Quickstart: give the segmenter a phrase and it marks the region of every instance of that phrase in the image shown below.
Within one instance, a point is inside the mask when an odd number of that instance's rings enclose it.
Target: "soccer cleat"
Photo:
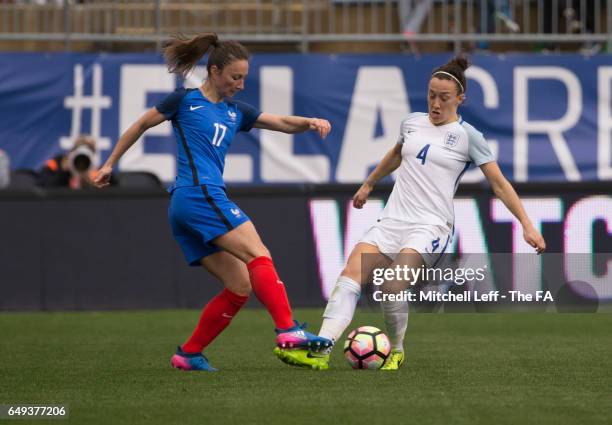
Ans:
[[[282,361],[288,365],[306,368],[314,370],[327,370],[329,367],[329,360],[330,356],[329,354],[325,354],[313,352],[307,349],[282,349],[276,346],[273,351],[276,356]]]
[[[380,370],[397,370],[403,365],[404,361],[404,352],[399,350],[392,350],[387,360]]]
[[[173,368],[188,371],[202,371],[215,372],[218,370],[210,365],[207,358],[201,353],[185,353],[179,345],[176,352],[171,359],[171,364]]]
[[[294,321],[294,326],[290,328],[282,330],[280,329],[275,329],[277,346],[281,348],[306,348],[319,349],[333,346],[333,342],[326,338],[318,336],[309,332],[305,331],[306,323],[300,324],[296,321]]]

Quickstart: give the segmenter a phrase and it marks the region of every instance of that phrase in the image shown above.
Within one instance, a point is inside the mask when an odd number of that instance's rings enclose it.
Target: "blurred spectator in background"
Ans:
[[[601,0],[573,0],[570,6],[565,8],[564,14],[570,32],[588,34],[593,34],[596,32],[595,22],[596,16],[595,17],[596,3],[600,2],[600,10],[602,10],[601,5]],[[581,53],[588,55],[599,53],[602,48],[602,44],[599,42],[595,42],[591,41],[584,44],[580,50]]]
[[[399,0],[399,9],[403,32],[404,34],[409,35],[415,34],[420,32],[420,29],[433,4],[433,0]]]
[[[496,20],[499,20],[509,32],[516,33],[520,31],[520,26],[515,21],[514,22],[509,0],[480,0],[481,15],[480,24],[480,33],[496,33]]]
[[[483,33],[492,34],[497,32],[501,32],[498,27],[496,21],[500,21],[506,30],[512,33],[516,33],[520,32],[520,27],[517,22],[514,21],[509,0],[479,0],[480,16],[478,28],[478,33]],[[488,42],[482,41],[478,43],[478,49],[488,49]]]
[[[0,189],[6,188],[10,182],[10,161],[8,156],[5,151],[0,149]]]
[[[595,20],[598,18],[595,16],[596,4],[598,1],[601,11],[603,8],[601,0],[569,0],[565,2],[557,4],[547,1],[543,2],[543,32],[547,34],[560,33],[570,33],[595,34]],[[582,54],[592,55],[600,52],[602,48],[601,43],[595,42],[587,42],[579,49]],[[559,43],[546,43],[543,50],[556,52],[560,51],[560,47]],[[566,25],[562,26],[564,20]]]
[[[93,179],[95,176],[95,169],[96,165],[94,161],[96,150],[96,144],[94,139],[88,135],[81,135],[75,141],[73,146],[68,152],[57,155],[51,159],[47,160],[39,175],[38,185],[44,187],[63,187],[75,189],[88,188],[93,188]]]
[[[433,4],[433,0],[399,0],[398,4],[400,19],[400,24],[402,28],[402,34],[409,36],[419,33],[423,23],[428,15]],[[409,44],[411,49],[415,54],[418,53],[418,49],[415,43],[412,40]]]

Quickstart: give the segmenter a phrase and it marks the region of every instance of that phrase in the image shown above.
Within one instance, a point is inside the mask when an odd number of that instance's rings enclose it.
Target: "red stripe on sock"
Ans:
[[[228,326],[231,321],[248,299],[248,296],[241,296],[226,289],[224,289],[210,301],[203,309],[198,323],[192,335],[186,343],[181,347],[184,352],[191,353],[195,353],[200,352],[208,345]]]
[[[291,309],[283,282],[279,278],[272,261],[269,257],[262,256],[254,259],[247,264],[253,291],[260,302],[266,307],[278,329],[286,329],[294,326]]]

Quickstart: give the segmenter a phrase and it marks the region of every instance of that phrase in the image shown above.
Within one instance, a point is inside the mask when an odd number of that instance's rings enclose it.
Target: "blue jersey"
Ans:
[[[156,106],[157,110],[164,115],[166,119],[171,120],[178,145],[177,176],[174,187],[208,185],[224,187],[223,174],[226,154],[235,135],[239,131],[250,131],[261,112],[252,106],[238,101],[222,101],[218,103],[213,103],[203,96],[199,89],[189,89],[179,88]]]

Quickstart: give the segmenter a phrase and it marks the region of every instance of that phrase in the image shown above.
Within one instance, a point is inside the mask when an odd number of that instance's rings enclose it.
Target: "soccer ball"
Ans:
[[[382,367],[390,352],[391,346],[388,337],[378,328],[371,326],[362,326],[350,332],[344,344],[344,351],[345,357],[353,369],[378,369]]]

